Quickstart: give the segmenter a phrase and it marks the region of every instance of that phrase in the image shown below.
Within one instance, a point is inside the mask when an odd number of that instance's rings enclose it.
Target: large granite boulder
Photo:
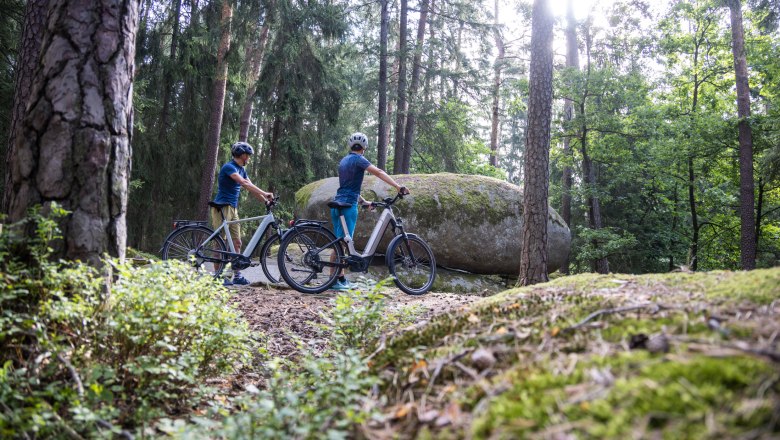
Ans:
[[[438,265],[479,274],[494,274],[515,275],[519,272],[522,229],[522,196],[521,187],[491,177],[442,173],[429,175],[403,175],[393,176],[399,183],[408,187],[412,193],[395,205],[397,209],[396,215],[403,218],[405,229],[424,238],[431,245]],[[296,218],[330,220],[330,209],[326,206],[338,190],[338,178],[334,177],[313,182],[296,192]],[[548,222],[548,269],[551,273],[559,268],[570,251],[571,237],[569,228],[558,214],[550,207]],[[369,201],[396,195],[395,189],[373,176],[365,176],[361,195]],[[356,245],[359,250],[364,247],[379,216],[379,210],[372,212],[361,209],[356,229]],[[387,231],[378,251],[383,252],[391,236]]]

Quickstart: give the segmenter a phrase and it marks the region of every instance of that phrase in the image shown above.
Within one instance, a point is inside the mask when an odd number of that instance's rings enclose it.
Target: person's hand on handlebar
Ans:
[[[400,186],[398,189],[400,195],[409,195],[410,193],[410,191],[404,186]]]
[[[362,196],[361,195],[360,202],[361,206],[365,209],[369,209],[369,210],[373,211],[376,209],[376,205],[372,202],[370,202],[362,198]]]

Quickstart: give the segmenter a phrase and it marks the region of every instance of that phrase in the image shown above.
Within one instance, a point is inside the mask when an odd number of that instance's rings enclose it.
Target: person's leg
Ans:
[[[229,227],[230,232],[234,247],[236,253],[241,253],[242,245],[240,223],[235,223],[228,226]],[[240,220],[236,207],[229,206],[224,209],[227,211],[226,218],[230,221]],[[240,270],[234,270],[233,284],[244,285],[250,283],[241,274]]]
[[[334,233],[336,238],[340,238],[344,236],[343,228],[342,228],[340,220],[340,210],[335,208],[331,208],[331,217],[333,225]],[[336,261],[336,254],[331,254],[330,259],[331,264]],[[331,266],[330,273],[334,273],[332,272],[335,271],[335,267]],[[343,276],[343,269],[339,272],[339,276]]]
[[[341,209],[341,215],[343,215],[350,235],[354,239],[354,234],[358,213],[358,208],[356,203],[351,208]],[[342,270],[339,275],[338,281],[341,289],[345,290],[352,288],[345,276],[344,270]],[[339,231],[342,231],[343,228],[339,227]],[[339,220],[339,226],[341,226],[340,218]],[[342,236],[344,235],[342,232]]]

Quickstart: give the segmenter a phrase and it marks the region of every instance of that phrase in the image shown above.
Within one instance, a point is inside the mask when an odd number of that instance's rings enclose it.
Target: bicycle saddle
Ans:
[[[331,208],[342,209],[347,208],[351,208],[353,204],[343,202],[335,201],[336,200],[328,202],[327,206]]]

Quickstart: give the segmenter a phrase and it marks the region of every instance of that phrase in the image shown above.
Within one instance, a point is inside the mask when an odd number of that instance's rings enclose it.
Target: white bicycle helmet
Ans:
[[[366,135],[360,132],[355,132],[349,137],[348,142],[348,146],[351,150],[356,151],[368,148],[368,140]],[[361,148],[354,148],[355,145],[360,145]]]

